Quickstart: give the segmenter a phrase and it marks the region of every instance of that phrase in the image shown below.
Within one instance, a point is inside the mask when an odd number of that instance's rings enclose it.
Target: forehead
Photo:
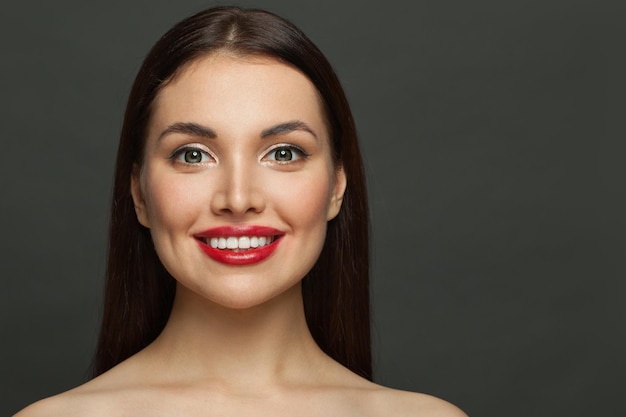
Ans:
[[[229,131],[247,129],[263,129],[270,125],[291,120],[301,120],[309,124],[321,134],[327,135],[326,124],[320,97],[317,90],[311,81],[298,70],[273,58],[254,56],[242,57],[224,53],[217,53],[194,61],[182,69],[161,91],[153,104],[153,109],[149,131],[149,137],[155,129],[162,129],[172,123],[189,121],[208,124],[217,130]]]

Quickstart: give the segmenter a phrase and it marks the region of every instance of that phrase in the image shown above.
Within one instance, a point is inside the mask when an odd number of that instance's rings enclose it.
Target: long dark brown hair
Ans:
[[[317,262],[304,279],[302,289],[307,323],[315,340],[323,351],[354,372],[368,379],[372,378],[369,305],[369,229],[366,190],[362,163],[353,117],[339,80],[321,51],[294,25],[282,18],[262,10],[247,10],[235,7],[219,7],[206,10],[182,21],[166,33],[149,52],[134,82],[127,105],[117,157],[109,234],[108,266],[102,325],[93,370],[94,377],[101,374],[145,347],[155,339],[163,329],[170,314],[175,292],[175,281],[163,267],[154,250],[149,232],[137,220],[130,190],[130,181],[134,166],[141,165],[152,104],[159,91],[186,65],[200,57],[219,51],[226,51],[243,56],[254,55],[272,57],[301,71],[316,87],[323,102],[336,166],[342,166],[348,179],[342,207],[337,217],[329,222],[325,244]]]

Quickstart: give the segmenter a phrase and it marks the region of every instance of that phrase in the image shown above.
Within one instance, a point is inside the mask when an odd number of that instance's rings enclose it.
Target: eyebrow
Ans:
[[[192,122],[178,122],[169,126],[164,130],[162,131],[157,139],[158,142],[165,136],[172,133],[178,133],[208,138],[213,139],[217,137],[216,132],[211,128]],[[296,131],[304,131],[309,133],[317,139],[317,135],[305,122],[297,120],[287,122],[278,124],[269,128],[265,129],[261,132],[261,138],[284,135]]]
[[[201,125],[196,123],[186,122],[177,122],[167,127],[158,137],[157,141],[159,141],[165,136],[171,133],[177,133],[186,134],[194,136],[204,137],[213,139],[217,137],[217,134],[210,128]]]
[[[305,131],[311,134],[317,139],[317,135],[315,133],[307,124],[303,122],[298,120],[294,120],[276,125],[266,129],[261,132],[261,138],[264,138],[272,136],[278,136],[290,133],[294,131]]]

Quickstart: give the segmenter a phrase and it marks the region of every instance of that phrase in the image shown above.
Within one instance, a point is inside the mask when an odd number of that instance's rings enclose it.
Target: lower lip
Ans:
[[[199,245],[203,252],[212,259],[221,263],[232,265],[249,265],[261,262],[274,253],[281,239],[277,238],[271,243],[261,247],[235,251],[236,250],[221,249],[213,248],[198,239]]]

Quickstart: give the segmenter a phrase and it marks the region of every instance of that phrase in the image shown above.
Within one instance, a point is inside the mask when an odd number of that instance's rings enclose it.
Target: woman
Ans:
[[[206,10],[179,23],[161,38],[148,55],[136,79],[128,103],[117,160],[110,233],[109,263],[104,316],[92,380],[81,386],[28,407],[17,416],[210,415],[228,416],[259,415],[411,415],[464,416],[455,406],[429,396],[392,390],[372,383],[369,325],[367,204],[362,166],[353,119],[342,89],[326,58],[293,24],[264,11],[223,7]]]

